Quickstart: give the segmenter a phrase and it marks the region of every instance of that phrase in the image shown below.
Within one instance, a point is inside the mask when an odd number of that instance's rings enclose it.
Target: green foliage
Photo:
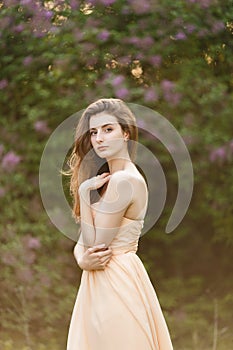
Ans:
[[[1,105],[0,128],[0,190],[1,208],[0,237],[1,241],[0,262],[1,273],[0,286],[2,291],[0,299],[1,319],[4,335],[0,344],[4,350],[15,348],[25,350],[64,349],[68,325],[80,276],[72,255],[73,243],[62,237],[49,221],[40,198],[38,173],[41,156],[49,134],[68,116],[80,110],[99,97],[117,97],[153,108],[172,122],[184,139],[189,149],[194,166],[195,182],[193,198],[186,217],[173,234],[165,235],[164,230],[174,203],[177,189],[177,181],[170,157],[164,149],[146,135],[141,134],[141,141],[157,154],[165,170],[168,183],[169,195],[163,215],[153,229],[142,240],[139,252],[152,279],[169,323],[175,348],[182,350],[213,349],[214,315],[217,304],[218,334],[218,350],[230,349],[233,299],[230,292],[232,288],[230,259],[233,240],[233,205],[232,161],[233,155],[232,122],[233,95],[232,90],[232,51],[233,7],[232,1],[187,0],[138,1],[115,1],[93,0],[89,2],[79,1],[26,1],[6,0],[0,2],[0,50],[0,101]],[[12,337],[13,325],[16,333]],[[59,339],[54,342],[47,339]]]

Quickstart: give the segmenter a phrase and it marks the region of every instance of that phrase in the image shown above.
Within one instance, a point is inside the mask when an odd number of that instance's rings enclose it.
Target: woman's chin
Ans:
[[[110,152],[106,150],[107,151],[102,151],[97,153],[97,155],[101,158],[107,158],[111,157],[111,153]]]

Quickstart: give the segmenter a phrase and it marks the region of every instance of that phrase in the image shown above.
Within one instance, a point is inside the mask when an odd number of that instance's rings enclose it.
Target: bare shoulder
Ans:
[[[124,170],[122,171],[118,171],[111,175],[110,181],[112,181],[112,185],[111,189],[117,193],[119,199],[126,198],[127,207],[125,213],[124,212],[125,217],[139,220],[144,218],[148,203],[148,198],[149,194],[146,182],[144,178],[139,171],[130,171]]]
[[[120,170],[118,171],[117,171],[111,175],[111,179],[109,180],[116,182],[120,182],[122,180],[128,180],[133,177],[133,174],[128,171],[124,170]]]
[[[119,185],[117,184],[127,185],[127,183],[134,186],[139,190],[139,188],[144,189],[145,191],[145,186],[147,189],[146,183],[144,179],[140,173],[132,172],[125,170],[120,170],[118,171],[117,171],[111,175],[110,181],[112,184]]]

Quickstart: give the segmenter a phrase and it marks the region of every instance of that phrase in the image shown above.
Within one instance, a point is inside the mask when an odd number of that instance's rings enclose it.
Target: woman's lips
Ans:
[[[99,146],[97,149],[101,151],[102,150],[104,150],[108,147],[106,146]]]

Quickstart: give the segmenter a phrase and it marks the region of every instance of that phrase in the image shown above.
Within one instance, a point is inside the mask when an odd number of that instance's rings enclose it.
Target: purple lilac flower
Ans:
[[[5,6],[10,7],[16,5],[18,5],[18,0],[5,0],[4,3],[5,1]]]
[[[72,10],[77,10],[78,6],[78,4],[77,0],[70,0],[69,4]]]
[[[141,41],[141,38],[134,36],[131,37],[125,40],[130,44],[134,44],[133,45],[139,46]]]
[[[127,38],[126,37],[125,42],[131,44],[135,45],[137,47],[142,49],[146,49],[150,47],[154,44],[154,39],[150,36],[142,37],[131,36],[133,37]]]
[[[53,16],[53,12],[48,10],[46,10],[46,12],[45,10],[43,14],[46,19],[51,19]]]
[[[42,38],[47,34],[45,32],[37,29],[35,30],[33,30],[33,36],[36,38]]]
[[[115,94],[117,98],[123,99],[128,97],[129,93],[128,89],[124,87],[119,87],[121,88],[116,89]]]
[[[181,95],[178,93],[170,92],[168,93],[164,93],[164,95],[163,96],[166,101],[172,105],[175,106],[179,103],[181,99]]]
[[[18,25],[13,28],[16,33],[21,33],[24,29],[24,25],[22,24],[20,24]]]
[[[2,160],[1,164],[2,168],[8,172],[9,172],[13,171],[20,161],[21,161],[21,157],[17,155],[12,151],[10,151],[6,154],[5,154]]]
[[[178,105],[181,99],[181,94],[177,92],[172,92],[171,94],[167,95],[167,101],[171,103],[170,104],[174,106]]]
[[[166,79],[161,82],[161,86],[164,92],[170,92],[175,86],[174,82],[170,81]]]
[[[61,31],[59,27],[52,25],[49,30],[51,34],[57,34]]]
[[[105,30],[101,31],[100,34],[99,32],[97,36],[99,40],[105,41],[108,40],[108,39],[110,35],[109,31]]]
[[[144,98],[146,102],[156,102],[158,99],[158,94],[155,88],[153,87],[149,87],[151,88],[146,89],[144,94]]]
[[[222,162],[224,159],[225,161],[226,155],[226,150],[225,146],[222,146],[218,148],[211,151],[209,157],[210,161],[213,162],[218,161],[218,160]]]
[[[38,132],[43,134],[47,134],[51,131],[50,130],[48,126],[46,121],[40,120],[38,122],[37,120],[34,124],[34,129]]]
[[[136,52],[135,59],[140,61],[144,59],[145,56],[144,55],[142,52],[138,52],[137,54]]]
[[[44,9],[39,2],[34,2],[33,4],[37,5],[36,6],[33,10],[34,14],[30,23],[31,29],[32,27],[33,35],[36,37],[43,37],[45,36],[52,26],[51,20],[50,20],[53,13],[50,11],[48,11],[44,10]]]
[[[147,36],[141,39],[141,46],[143,46],[145,48],[150,47],[154,44],[154,40],[151,36]]]
[[[163,92],[164,99],[172,105],[174,106],[178,104],[179,103],[181,98],[181,94],[179,93],[174,91],[175,85],[175,83],[171,81],[167,80],[163,80],[161,83],[161,87]]]
[[[20,5],[30,5],[32,1],[33,0],[21,0],[20,3]]]
[[[159,55],[154,55],[149,58],[149,62],[154,66],[158,68],[158,66],[159,68],[162,62],[162,57]]]
[[[39,238],[33,237],[28,237],[27,242],[27,247],[30,249],[39,249],[41,247],[41,243]]]
[[[212,32],[214,33],[218,33],[220,31],[224,30],[225,26],[223,22],[221,21],[217,21],[213,23],[212,28]]]
[[[187,37],[185,33],[183,32],[179,32],[174,36],[176,40],[185,40]]]
[[[148,0],[142,0],[144,1],[138,0],[130,0],[131,5],[133,9],[136,14],[143,14],[149,12],[151,8],[150,3]]]
[[[198,37],[204,37],[208,35],[209,33],[208,29],[205,28],[198,31]]]
[[[123,56],[118,58],[118,62],[123,65],[127,65],[131,62],[131,58],[128,56]]]
[[[185,27],[185,28],[187,32],[187,33],[191,33],[195,31],[196,27],[196,26],[190,23],[191,24],[187,24]]]
[[[124,82],[125,78],[123,75],[118,75],[114,77],[111,82],[112,86],[113,86],[115,87],[120,85]]]
[[[152,37],[148,36],[146,37],[141,38],[137,38],[138,40],[136,41],[135,39],[135,46],[139,47],[137,48],[145,49],[150,48],[154,43],[154,39]]]
[[[31,56],[26,56],[23,60],[23,65],[25,66],[29,66],[33,60],[33,57]]]
[[[8,80],[7,79],[4,79],[0,80],[0,90],[1,90],[5,89],[8,85]]]
[[[100,0],[100,4],[101,3],[106,6],[109,6],[113,4],[113,2],[114,4],[116,0]]]

